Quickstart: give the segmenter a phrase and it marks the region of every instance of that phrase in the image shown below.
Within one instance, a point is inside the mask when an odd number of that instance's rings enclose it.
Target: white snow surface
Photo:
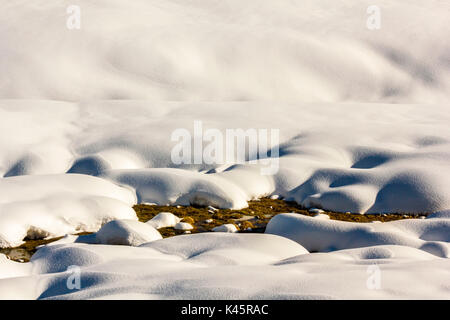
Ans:
[[[238,230],[234,224],[224,224],[213,228],[212,230],[213,232],[217,232],[234,233],[238,231]]]
[[[121,245],[138,246],[142,244],[157,240],[162,239],[161,234],[153,227],[151,225],[134,220],[113,220],[102,226],[98,232],[96,232],[95,237],[98,243],[102,244]]]
[[[70,30],[66,28],[68,2],[36,0],[30,5],[18,0],[11,0],[5,3],[0,14],[0,34],[2,46],[0,98],[24,98],[81,101],[89,99],[137,99],[195,101],[202,100],[230,101],[235,100],[281,100],[315,102],[329,102],[346,101],[431,103],[449,101],[450,78],[449,47],[447,36],[450,32],[448,21],[449,2],[437,0],[422,1],[380,0],[375,4],[381,9],[381,29],[372,31],[366,28],[367,8],[375,3],[369,0],[298,0],[278,2],[271,0],[241,0],[183,1],[150,0],[94,2],[87,0],[75,1],[81,10],[81,30]]]
[[[193,229],[193,226],[191,224],[184,222],[178,222],[174,227],[174,229],[179,230],[181,230],[188,231]]]
[[[301,245],[284,237],[268,234],[203,233],[178,236],[150,242],[137,247],[75,243],[50,245],[40,249],[29,264],[21,264],[0,258],[0,271],[3,277],[0,281],[0,298],[43,299],[348,299],[449,299],[449,272],[450,260],[413,247],[395,244],[387,244],[340,250],[327,253],[310,253]],[[67,282],[72,273],[67,272],[67,268],[74,265],[80,266],[81,290],[68,289]],[[374,267],[381,274],[379,286],[375,289],[368,285]],[[324,224],[324,220],[309,218]],[[321,234],[314,234],[314,239],[320,238]],[[17,290],[18,286],[30,290]]]
[[[66,29],[66,4],[37,0],[32,6],[13,0],[3,7],[0,16],[0,36],[2,49],[0,89],[0,176],[76,173],[98,176],[135,189],[138,202],[181,205],[197,204],[236,209],[245,207],[248,200],[276,194],[309,207],[362,213],[395,212],[432,212],[450,209],[449,126],[450,79],[449,46],[445,36],[450,33],[446,1],[377,1],[382,13],[381,29],[373,31],[366,27],[368,1],[299,0],[277,3],[267,0],[188,1],[139,0],[135,1],[113,0],[105,4],[82,0],[77,2],[82,12],[81,30]],[[273,176],[261,176],[258,164],[175,165],[170,158],[172,148],[171,133],[178,128],[192,129],[194,120],[202,120],[204,129],[255,128],[280,128],[280,146],[279,171]]]
[[[450,43],[446,40],[450,31],[448,1],[430,0],[378,0],[382,16],[381,30],[366,29],[368,0],[297,0],[289,1],[257,0],[168,1],[164,0],[112,0],[105,2],[78,0],[83,20],[81,30],[66,29],[66,2],[35,0],[32,4],[11,0],[1,5],[0,27],[0,247],[20,246],[24,238],[56,237],[85,231],[100,232],[90,236],[68,236],[38,250],[30,263],[20,264],[0,256],[0,298],[42,299],[101,298],[243,299],[354,298],[362,299],[419,298],[449,299],[450,169]],[[176,222],[163,219],[145,224],[138,222],[131,205],[138,203],[209,206],[238,209],[246,207],[249,200],[275,195],[313,209],[358,213],[433,213],[426,219],[359,224],[285,213],[272,219],[265,234],[216,233],[184,235],[162,240],[156,228]],[[279,170],[273,175],[260,175],[265,162],[176,165],[171,160],[171,133],[183,127],[192,133],[194,121],[202,120],[203,130],[212,129],[279,129],[280,141],[270,142],[269,149],[279,147]],[[66,284],[69,265],[80,265],[82,290],[69,290]],[[373,266],[380,268],[381,282],[379,290],[368,289],[367,282]],[[247,161],[256,157],[247,151]]]
[[[343,104],[316,104],[261,102],[204,102],[198,103],[131,101],[110,101],[83,103],[45,102],[10,100],[0,102],[2,129],[27,122],[22,134],[0,140],[0,144],[6,152],[0,158],[0,169],[6,180],[13,176],[76,173],[95,176],[135,190],[137,201],[181,205],[195,204],[237,209],[246,207],[248,200],[273,194],[278,194],[305,206],[345,212],[366,213],[396,212],[401,213],[418,213],[444,211],[450,209],[450,148],[450,115],[447,104],[428,105],[347,103]],[[204,128],[217,128],[224,133],[227,128],[249,128],[248,118],[254,128],[280,128],[279,169],[275,175],[261,175],[262,165],[247,163],[242,164],[174,165],[169,156],[176,143],[170,140],[172,132],[179,127],[192,131],[194,119],[202,119]],[[40,118],[45,119],[47,126],[40,123]],[[19,192],[15,198],[21,200]],[[48,163],[58,164],[47,167]],[[32,144],[32,149],[25,147]]]
[[[135,201],[135,197],[132,191],[118,186],[105,180],[90,176],[74,174],[56,174],[54,175],[39,175],[10,177],[0,179],[0,247],[14,247],[20,245],[25,237],[32,239],[62,236],[68,233],[90,232],[98,230],[102,224],[115,219],[138,219],[131,206]]]
[[[160,212],[154,217],[148,221],[146,223],[157,229],[169,227],[173,227],[178,223],[182,220],[181,219],[173,214],[174,213],[166,212]]]
[[[294,213],[283,213],[272,218],[266,228],[266,233],[282,236],[298,242],[309,251],[325,252],[344,249],[385,245],[401,245],[420,249],[443,258],[450,258],[450,219],[410,219],[394,221],[386,223],[358,223],[339,221],[307,216]]]

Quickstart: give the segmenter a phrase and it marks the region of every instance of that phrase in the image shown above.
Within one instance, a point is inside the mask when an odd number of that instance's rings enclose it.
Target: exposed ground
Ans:
[[[249,233],[258,232],[262,233],[270,219],[277,214],[289,212],[294,212],[310,216],[314,216],[317,213],[312,213],[295,203],[277,199],[262,198],[262,199],[249,201],[249,207],[240,210],[220,209],[212,210],[204,207],[188,206],[166,206],[139,204],[133,207],[138,217],[141,222],[146,222],[161,212],[170,212],[183,219],[182,221],[190,223],[194,228],[191,233],[207,232],[217,226],[228,223],[235,224],[239,231]],[[330,219],[343,221],[358,222],[362,223],[376,221],[387,222],[402,219],[408,219],[417,218],[421,215],[381,214],[358,214],[329,212],[323,212],[331,217]],[[21,262],[28,262],[31,257],[36,251],[38,246],[46,244],[60,239],[61,237],[49,239],[31,240],[25,239],[25,243],[16,248],[0,249],[0,253],[6,254],[10,259]],[[163,228],[159,230],[163,237],[169,237],[184,233],[184,231],[175,230],[174,228]]]

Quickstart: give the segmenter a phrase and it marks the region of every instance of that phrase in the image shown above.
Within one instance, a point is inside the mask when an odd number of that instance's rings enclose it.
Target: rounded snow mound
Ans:
[[[162,239],[161,235],[155,228],[148,224],[133,220],[115,220],[109,222],[100,228],[100,229],[96,234],[96,239],[98,243],[102,244],[119,245],[138,246],[144,243]]]
[[[133,192],[102,179],[86,175],[68,174],[59,175],[40,175],[11,177],[0,179],[0,247],[13,247],[22,244],[24,238],[37,239],[62,236],[68,234],[97,231],[104,223],[116,219],[138,219],[131,206],[135,201],[135,196]]]
[[[442,299],[449,296],[448,291],[441,289],[448,285],[448,259],[443,259],[422,250],[406,246],[392,245],[373,246],[310,254],[299,244],[286,238],[268,234],[204,233],[172,237],[150,242],[137,247],[74,243],[46,246],[38,250],[28,266],[0,258],[0,297],[4,299],[19,298],[36,299],[137,299],[283,299],[292,298],[301,299],[322,298],[354,299],[427,298]],[[381,290],[368,290],[367,284],[377,270],[381,273]],[[81,276],[81,286],[78,291],[68,287],[68,281],[76,276],[76,270]]]
[[[390,14],[382,15],[380,30],[370,32],[366,25],[368,4],[362,4],[357,1],[292,1],[275,4],[269,1],[248,0],[244,8],[240,0],[229,0],[225,3],[191,2],[162,4],[159,0],[147,1],[132,5],[124,1],[115,1],[106,5],[84,0],[76,1],[81,9],[82,30],[67,31],[65,23],[67,4],[36,0],[36,7],[15,0],[2,10],[0,17],[0,33],[2,37],[2,52],[5,58],[0,61],[0,68],[5,76],[0,81],[0,98],[28,98],[76,101],[99,99],[134,99],[200,101],[239,101],[246,100],[326,102],[346,101],[409,102],[413,103],[449,101],[448,48],[445,41],[450,30],[447,22],[449,5],[444,1],[426,1],[416,0],[408,2],[380,0],[379,7]],[[70,32],[70,41],[59,41]],[[415,23],[403,28],[413,16]],[[22,21],[27,21],[29,29],[21,27]],[[86,12],[93,19],[82,19]],[[38,9],[45,4],[45,13]],[[31,30],[46,37],[37,37]],[[92,50],[92,43],[97,43],[96,50]],[[126,17],[118,12],[127,12]]]
[[[356,223],[316,218],[294,213],[284,213],[275,216],[268,222],[265,233],[274,234],[292,239],[303,246],[309,251],[326,252],[345,249],[386,245],[397,245],[406,246],[423,250],[441,257],[449,257],[450,227],[450,219],[413,219],[401,220],[383,223]],[[366,255],[376,257],[390,254],[383,252],[374,251]]]
[[[212,231],[215,232],[221,232],[230,233],[234,233],[238,231],[237,227],[233,224],[224,224],[213,228]]]
[[[154,217],[148,221],[146,223],[157,229],[169,227],[173,227],[182,220],[176,216],[172,213],[168,212],[160,212]]]
[[[223,208],[238,209],[247,207],[247,193],[233,183],[217,175],[208,175],[196,172],[185,170],[184,169],[148,169],[126,170],[118,170],[111,173],[107,176],[117,183],[130,186],[135,189],[138,198],[138,202],[151,202],[159,204],[167,204],[188,206],[190,205],[211,206]]]

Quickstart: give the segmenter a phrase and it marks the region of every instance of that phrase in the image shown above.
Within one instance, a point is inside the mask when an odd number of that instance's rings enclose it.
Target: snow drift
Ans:
[[[385,245],[401,245],[420,249],[444,258],[450,258],[450,219],[412,219],[402,220],[385,223],[355,223],[323,219],[319,217],[310,217],[294,213],[284,213],[276,216],[270,220],[265,232],[285,237],[300,243],[309,251],[326,252],[343,249]]]
[[[382,12],[381,29],[372,31],[366,28],[367,8],[372,1],[296,0],[287,2],[270,0],[222,1],[111,0],[106,3],[80,0],[82,26],[80,30],[66,29],[66,2],[37,0],[32,5],[13,0],[1,5],[0,24],[0,247],[19,246],[24,238],[60,236],[85,231],[99,231],[92,236],[68,236],[37,251],[29,264],[18,264],[0,255],[0,298],[54,299],[89,298],[255,299],[322,298],[406,298],[449,298],[450,125],[450,61],[448,5],[444,0],[376,1]],[[266,234],[212,233],[162,239],[155,227],[179,223],[172,217],[162,215],[148,224],[139,223],[131,206],[137,202],[243,208],[250,199],[276,195],[316,210],[320,216],[312,218],[289,214],[279,215],[270,222]],[[175,164],[171,161],[172,133],[179,128],[191,131],[194,121],[201,121],[204,129],[279,129],[279,140],[265,147],[277,153],[278,170],[275,175],[261,176],[262,159],[252,164],[255,155],[248,150],[245,163]],[[328,219],[316,209],[360,213],[433,213],[429,219],[369,224],[344,223]],[[67,288],[68,267],[76,265],[82,270],[81,291]],[[379,267],[383,279],[379,291],[367,287],[368,271]]]
[[[80,30],[66,29],[66,4],[38,0],[32,7],[10,0],[0,14],[0,38],[2,50],[0,86],[0,129],[1,137],[0,172],[1,176],[75,173],[95,176],[134,188],[139,202],[213,205],[225,208],[243,208],[248,200],[276,193],[307,207],[364,213],[393,212],[406,213],[443,211],[450,208],[449,130],[450,48],[444,36],[450,33],[447,4],[441,1],[378,1],[382,16],[380,30],[372,31],[366,27],[368,1],[299,0],[283,3],[268,1],[198,1],[183,3],[176,1],[111,1],[106,5],[80,0],[82,26]],[[204,127],[223,131],[229,128],[280,128],[280,143],[269,147],[280,147],[279,170],[274,177],[261,177],[255,165],[230,163],[213,165],[176,165],[171,162],[171,133],[178,128],[190,129],[195,120],[202,120]]]
[[[318,104],[255,102],[220,103],[216,102],[188,103],[176,102],[112,101],[77,103],[49,103],[11,100],[0,103],[0,109],[5,111],[0,121],[5,129],[25,121],[29,132],[0,141],[0,145],[8,151],[0,156],[0,171],[6,179],[20,175],[33,175],[75,173],[95,176],[135,190],[137,201],[181,205],[196,204],[238,209],[247,206],[247,200],[276,194],[305,206],[345,212],[364,213],[422,213],[442,211],[450,209],[450,148],[450,116],[447,105],[368,104],[360,103],[332,104]],[[279,171],[273,175],[261,175],[260,164],[253,164],[248,161],[242,164],[174,164],[171,160],[171,150],[177,143],[171,140],[171,133],[180,127],[191,131],[195,119],[202,119],[204,129],[211,128],[224,132],[229,128],[249,128],[249,118],[253,128],[280,128],[280,142],[268,148],[279,148]],[[49,125],[41,130],[41,120]],[[253,156],[247,153],[247,160]]]
[[[129,190],[122,188],[102,179],[84,175],[61,175],[19,176],[0,179],[0,247],[14,247],[22,244],[24,238],[31,239],[62,236],[68,233],[90,232],[98,230],[102,224],[114,219],[137,219],[136,215],[131,206],[135,201],[134,193]]]
[[[449,260],[412,247],[397,245],[381,245],[335,251],[328,253],[310,253],[301,245],[286,238],[268,234],[205,233],[179,236],[150,242],[138,247],[83,244],[78,243],[51,245],[40,249],[33,257],[29,265],[0,259],[0,273],[4,278],[0,280],[0,298],[53,299],[319,299],[426,299],[449,299]],[[81,290],[68,289],[67,282],[72,273],[68,272],[68,266],[78,265],[81,272]],[[374,267],[380,272],[381,286],[375,289],[367,284]],[[38,288],[31,290],[16,290],[21,286],[25,288]]]
[[[271,0],[257,0],[195,1],[137,0],[132,3],[121,0],[112,0],[105,3],[96,3],[86,0],[75,1],[81,10],[81,30],[66,29],[68,3],[61,1],[50,3],[44,0],[35,0],[33,5],[24,5],[21,1],[13,0],[4,5],[0,14],[0,37],[2,49],[0,88],[0,98],[24,98],[81,101],[88,99],[142,99],[192,101],[271,100],[314,102],[356,101],[429,103],[449,101],[450,78],[449,45],[446,40],[450,30],[448,22],[448,3],[444,1],[402,1],[380,0],[375,4],[380,7],[382,16],[380,30],[372,31],[366,28],[367,8],[375,3],[371,1],[298,0],[276,3]]]

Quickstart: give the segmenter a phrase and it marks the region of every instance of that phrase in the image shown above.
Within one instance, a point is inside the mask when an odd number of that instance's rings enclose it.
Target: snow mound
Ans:
[[[20,245],[26,237],[31,239],[62,236],[69,233],[90,232],[98,230],[104,223],[116,219],[137,219],[136,215],[131,206],[135,201],[135,197],[132,191],[119,187],[108,181],[90,176],[80,175],[61,175],[20,176],[0,179],[0,247],[12,247]]]
[[[407,246],[423,250],[440,257],[450,258],[450,219],[414,219],[400,220],[383,223],[354,223],[310,217],[294,213],[284,213],[276,216],[270,220],[266,228],[266,233],[279,235],[293,240],[305,247],[308,251],[325,252],[353,248],[367,247],[383,245],[396,245]]]
[[[98,243],[103,244],[119,245],[138,246],[144,243],[157,240],[162,239],[161,234],[153,227],[149,224],[144,223],[134,220],[113,220],[104,225],[96,234],[96,239]]]
[[[286,238],[268,234],[201,233],[201,234],[178,236],[150,242],[139,247],[83,244],[62,244],[42,247],[32,258],[30,266],[0,259],[0,271],[17,266],[15,273],[5,273],[0,281],[0,298],[79,299],[289,299],[449,299],[449,293],[447,289],[450,284],[448,275],[449,259],[443,259],[419,249],[405,246],[387,245],[340,250],[327,253],[309,253],[299,244]],[[72,273],[67,270],[75,265],[80,268],[81,289],[68,289],[67,282]],[[369,280],[379,274],[379,288],[371,288]],[[32,290],[16,290],[18,286]]]
[[[122,185],[136,192],[138,202],[183,205],[197,205],[239,209],[247,206],[247,201],[261,197],[275,195],[298,203],[308,208],[318,208],[322,210],[362,213],[431,213],[450,209],[450,160],[449,146],[450,142],[449,115],[446,104],[423,105],[346,103],[342,104],[275,103],[271,102],[201,102],[100,101],[73,103],[10,100],[0,102],[0,127],[25,126],[30,130],[0,142],[5,153],[0,156],[0,172],[11,178],[15,175],[44,175],[48,173],[80,173],[87,174]],[[202,119],[203,129],[214,128],[224,133],[231,128],[249,128],[249,118],[253,128],[280,128],[280,142],[270,143],[268,148],[279,148],[279,170],[273,175],[261,175],[262,163],[256,164],[246,161],[240,164],[174,164],[171,159],[171,152],[176,143],[171,141],[171,133],[180,128],[193,129],[193,122]],[[247,160],[255,158],[249,151],[245,154]],[[301,127],[293,119],[303,119]],[[42,129],[39,121],[48,126]]]
[[[256,234],[204,233],[189,235],[182,235],[165,239],[162,241],[153,242],[142,245],[141,247],[152,248],[164,253],[176,255],[195,263],[204,264],[225,264],[251,265],[266,264],[286,258],[290,256],[309,253],[302,246],[288,239],[272,235]]]
[[[31,274],[32,266],[29,264],[17,263],[13,261],[8,259],[6,255],[0,253],[0,280],[6,278],[10,278],[19,277],[27,275]],[[0,297],[1,299],[1,294]]]
[[[407,3],[401,1],[379,0],[376,4],[381,10],[381,29],[370,31],[366,25],[368,3],[355,0],[337,1],[330,0],[281,2],[248,0],[244,6],[240,0],[228,0],[222,3],[201,1],[166,3],[160,0],[140,1],[132,5],[122,0],[111,1],[107,5],[85,0],[76,1],[81,10],[82,30],[67,30],[67,3],[36,0],[34,5],[24,5],[21,1],[11,0],[0,15],[0,29],[3,58],[0,63],[3,76],[0,82],[0,98],[24,98],[81,101],[97,99],[135,99],[201,101],[233,101],[252,100],[324,102],[351,101],[384,102],[449,102],[450,81],[446,35],[450,33],[448,22],[448,3],[437,0],[412,0]],[[27,20],[27,28],[17,25]],[[403,26],[413,18],[415,22]]]
[[[179,222],[173,227],[177,230],[182,230],[186,231],[194,229],[192,228],[194,227],[190,224],[185,222]]]
[[[233,233],[238,231],[237,227],[233,224],[224,224],[220,226],[218,226],[212,229],[213,232],[218,232]]]
[[[316,214],[313,217],[317,219],[330,219],[330,216],[326,214],[320,213]]]
[[[145,223],[148,224],[157,229],[169,227],[173,227],[182,220],[176,216],[172,213],[168,212],[160,212],[154,217],[150,220]]]
[[[450,76],[448,58],[449,46],[444,35],[450,33],[447,4],[438,0],[414,0],[407,4],[401,1],[380,0],[377,4],[383,12],[380,30],[369,30],[366,25],[368,4],[353,0],[294,1],[275,4],[271,1],[248,0],[244,7],[239,0],[228,0],[221,4],[205,2],[165,3],[160,0],[142,1],[133,5],[121,0],[102,5],[85,0],[78,1],[81,11],[96,19],[83,19],[82,30],[67,30],[66,25],[66,5],[38,0],[34,6],[11,0],[0,14],[2,50],[0,89],[0,136],[9,138],[0,139],[0,176],[76,173],[96,176],[129,186],[135,190],[140,202],[212,205],[223,208],[243,208],[248,200],[273,195],[295,201],[304,206],[336,211],[363,213],[429,213],[450,209],[449,126]],[[272,150],[279,146],[279,171],[273,176],[260,176],[260,163],[174,164],[170,158],[172,148],[171,133],[180,128],[192,129],[193,120],[201,120],[204,128],[217,129],[223,133],[228,129],[280,129],[280,141],[267,146]],[[246,161],[256,156],[246,152]],[[413,16],[415,23],[404,27]]]
[[[222,208],[239,209],[247,207],[247,194],[235,184],[215,175],[206,175],[201,173],[178,169],[139,169],[137,170],[122,170],[109,173],[108,177],[117,183],[130,186],[135,189],[139,202],[153,202],[162,205],[162,204],[183,205],[183,206],[194,205],[206,206],[210,205]]]
[[[427,215],[427,219],[438,218],[450,218],[450,210],[446,210],[442,211],[436,212],[428,216]]]

